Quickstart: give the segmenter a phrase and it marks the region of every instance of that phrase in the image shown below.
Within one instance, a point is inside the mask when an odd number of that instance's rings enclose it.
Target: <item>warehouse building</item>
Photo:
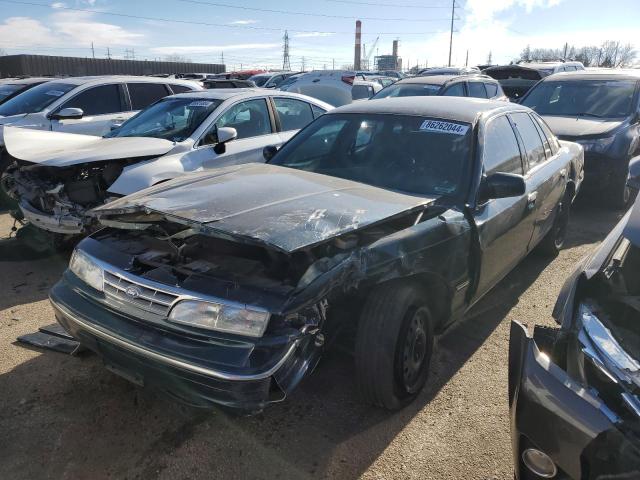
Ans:
[[[142,75],[184,73],[194,72],[201,73],[225,73],[225,64],[211,64],[136,60],[102,59],[57,56],[21,54],[15,55],[0,56],[0,78],[26,76],[75,76],[98,75]]]

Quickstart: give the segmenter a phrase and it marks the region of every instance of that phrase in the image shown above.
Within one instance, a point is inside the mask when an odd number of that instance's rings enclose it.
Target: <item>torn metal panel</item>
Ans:
[[[81,345],[77,340],[70,340],[57,335],[53,335],[39,331],[37,332],[21,336],[17,338],[18,342],[46,349],[68,354],[72,354]]]

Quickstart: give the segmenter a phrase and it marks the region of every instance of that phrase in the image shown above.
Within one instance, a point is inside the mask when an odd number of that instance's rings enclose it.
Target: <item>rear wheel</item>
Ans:
[[[571,195],[567,194],[562,202],[557,207],[558,210],[552,227],[542,240],[538,246],[538,250],[542,255],[554,257],[558,255],[565,243],[567,234],[570,215],[571,199]]]
[[[365,304],[360,320],[356,342],[356,365],[357,381],[362,397],[369,403],[391,410],[398,410],[413,400],[427,382],[434,341],[432,316],[427,301],[414,285],[405,282],[392,285],[380,286],[372,292]]]

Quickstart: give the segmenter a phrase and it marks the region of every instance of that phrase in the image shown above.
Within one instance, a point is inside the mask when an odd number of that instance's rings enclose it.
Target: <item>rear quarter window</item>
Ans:
[[[142,110],[158,100],[165,97],[170,93],[164,84],[144,83],[127,83],[132,106],[132,110]]]

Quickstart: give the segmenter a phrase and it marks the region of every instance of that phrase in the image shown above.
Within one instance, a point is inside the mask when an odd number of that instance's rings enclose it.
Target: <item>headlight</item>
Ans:
[[[199,301],[185,300],[176,304],[171,311],[168,320],[172,322],[213,330],[255,337],[261,337],[266,329],[270,315],[268,312],[249,309],[237,306]]]
[[[72,272],[82,280],[95,289],[99,291],[103,291],[103,270],[94,262],[90,256],[77,249],[74,252],[70,261],[69,268]]]
[[[599,153],[601,153],[607,150],[615,140],[615,136],[610,136],[612,137],[608,137],[591,140],[578,141],[577,143],[581,144],[586,152],[589,151]]]

